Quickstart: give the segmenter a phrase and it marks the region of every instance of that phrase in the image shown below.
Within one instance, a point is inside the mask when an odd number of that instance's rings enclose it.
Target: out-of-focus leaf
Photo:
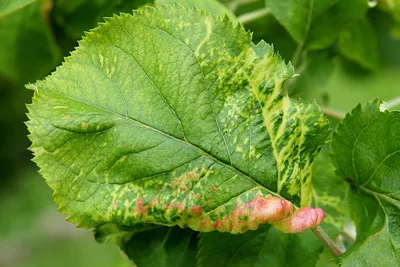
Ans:
[[[83,36],[84,32],[89,30],[95,27],[97,23],[103,21],[103,17],[110,17],[114,14],[118,14],[121,12],[131,13],[133,9],[135,9],[143,5],[153,3],[154,0],[94,0],[55,0],[54,16],[57,23],[66,33],[72,40],[78,40]]]
[[[234,235],[216,232],[208,233],[201,233],[199,246],[198,263],[198,267],[217,266],[221,267],[264,266],[299,266],[303,267],[315,266],[316,262],[323,247],[320,241],[308,230],[302,233],[296,234],[284,234],[267,225],[263,225],[256,231],[251,231],[238,235]]]
[[[266,0],[266,4],[272,13],[291,35],[296,42],[305,44],[307,48],[312,50],[325,48],[333,43],[342,29],[345,29],[350,22],[363,18],[368,10],[368,3],[364,0],[355,0],[351,1],[343,0],[336,0],[332,1],[326,0],[291,0],[287,1],[273,0]]]
[[[42,78],[50,72],[61,59],[59,49],[54,39],[49,25],[47,21],[50,8],[50,2],[46,0],[26,1],[19,1],[11,0],[6,3],[0,11],[0,75],[18,84],[22,84]]]
[[[318,51],[310,52],[300,68],[299,67],[300,75],[292,79],[287,82],[287,87],[291,96],[295,97],[305,91],[310,92],[314,92],[319,90],[327,85],[334,72],[334,65],[332,56],[330,51]]]
[[[339,0],[336,0],[290,0],[282,1],[280,0],[266,0],[266,6],[270,9],[272,13],[277,19],[287,30],[298,43],[304,42],[307,37],[310,25],[317,18],[326,12],[329,8],[333,4]]]
[[[178,227],[169,227],[150,225],[144,225],[134,228],[122,228],[112,224],[108,224],[96,228],[95,233],[96,240],[101,243],[109,243],[107,242],[117,243],[130,259],[139,267],[151,267],[155,266],[164,267],[196,267],[197,246],[198,242],[197,236],[197,232],[189,229],[182,229]]]
[[[348,194],[348,203],[351,215],[357,227],[357,239],[355,245],[345,254],[341,258],[343,266],[398,266],[400,261],[400,182],[398,178],[400,174],[400,112],[394,111],[381,112],[378,101],[374,101],[363,106],[359,105],[342,122],[334,135],[332,143],[332,159],[338,174],[349,183],[350,187]]]
[[[400,69],[395,67],[381,69],[375,73],[368,73],[368,74],[355,70],[358,66],[351,65],[338,57],[333,60],[334,66],[333,75],[325,86],[317,87],[313,88],[313,90],[307,90],[307,87],[303,88],[303,91],[296,91],[296,96],[311,100],[316,99],[319,104],[326,106],[338,111],[345,112],[349,111],[360,102],[366,102],[374,98],[378,97],[387,101],[388,100],[398,97],[400,93],[398,89],[398,80]]]
[[[222,17],[227,16],[231,19],[232,22],[237,23],[237,19],[235,15],[228,9],[222,4],[216,0],[206,0],[208,1],[200,0],[155,0],[155,5],[168,4],[179,3],[183,5],[186,5],[190,7],[195,7],[203,10],[210,13],[213,13]]]
[[[384,10],[389,13],[391,13],[396,20],[400,22],[400,1],[398,0],[379,0],[378,2],[377,0],[378,6],[378,7]]]
[[[332,44],[337,39],[340,32],[348,27],[352,22],[356,22],[365,17],[368,9],[368,0],[338,0],[320,16],[312,21],[308,35],[306,47],[311,50],[322,49]]]
[[[32,3],[39,1],[37,0],[2,0],[0,3],[0,18],[11,14],[9,13],[18,12],[18,10],[23,8],[27,6],[27,5],[34,4]]]
[[[250,30],[253,34],[253,42],[256,43],[262,40],[266,42],[274,45],[274,47],[279,53],[284,58],[290,59],[294,53],[297,46],[297,44],[283,26],[279,24],[275,17],[270,14],[258,19],[247,23],[243,25],[246,30]]]
[[[352,23],[347,27],[340,32],[338,46],[341,53],[346,58],[359,64],[363,67],[369,70],[377,70],[379,62],[379,54],[378,49],[377,38],[374,30],[367,19],[363,19],[355,23]]]

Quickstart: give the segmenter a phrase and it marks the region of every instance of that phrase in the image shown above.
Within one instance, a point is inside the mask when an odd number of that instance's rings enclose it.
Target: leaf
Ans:
[[[303,45],[310,50],[322,49],[331,45],[338,36],[341,30],[345,29],[350,22],[364,18],[368,9],[368,2],[363,0],[354,0],[352,1],[338,0],[331,1],[327,0],[292,0],[288,1],[270,0],[266,0],[266,4],[272,13],[291,35],[296,42]]]
[[[156,0],[155,3],[157,5],[168,4],[170,5],[175,3],[179,3],[183,5],[186,5],[190,7],[195,7],[210,13],[213,13],[222,17],[226,15],[227,16],[229,17],[232,22],[237,23],[237,19],[235,15],[227,8],[216,0],[210,0],[206,1],[202,0]]]
[[[312,90],[302,91],[299,95],[305,99],[316,99],[319,104],[326,106],[338,111],[344,112],[348,112],[360,102],[365,102],[375,97],[379,97],[380,99],[389,100],[398,96],[399,92],[397,88],[399,68],[381,68],[378,72],[366,74],[355,71],[356,67],[354,64],[349,65],[349,63],[342,58],[337,58],[333,60],[334,68],[332,76],[327,84],[323,87],[316,87]],[[300,88],[300,86],[295,88]]]
[[[282,25],[271,15],[266,15],[259,19],[250,21],[244,24],[245,29],[253,32],[252,38],[254,43],[264,40],[265,42],[274,44],[274,47],[280,55],[284,58],[291,58],[295,51],[297,44],[292,38]],[[252,12],[252,10],[246,12]]]
[[[316,262],[323,247],[318,239],[308,229],[306,232],[298,234],[284,234],[267,225],[263,225],[256,231],[251,231],[238,235],[233,235],[215,232],[209,233],[201,233],[199,246],[198,263],[198,267],[209,266],[231,267],[252,266],[315,266]]]
[[[114,17],[87,34],[77,49],[55,73],[36,84],[35,96],[29,108],[29,129],[34,159],[47,182],[55,191],[54,197],[62,213],[69,215],[67,220],[89,227],[110,223],[129,226],[144,223],[186,227],[201,231],[217,230],[237,233],[257,228],[260,223],[270,222],[286,232],[296,232],[318,225],[323,218],[323,211],[306,207],[311,201],[311,175],[314,157],[329,134],[329,124],[315,104],[295,103],[281,93],[282,83],[293,75],[293,67],[284,63],[266,43],[252,44],[249,35],[240,26],[235,28],[228,19],[176,5],[149,9]],[[305,208],[293,211],[293,205],[288,200]]]
[[[8,80],[18,84],[23,84],[27,82],[42,78],[50,73],[50,72],[61,59],[60,51],[55,41],[50,28],[47,22],[47,14],[49,10],[48,2],[40,0],[32,1],[21,1],[11,0],[0,3],[0,76],[4,77]]]
[[[383,1],[378,1],[378,7],[386,11],[387,12],[392,14],[393,18],[397,20],[398,21],[400,21],[400,2],[397,0],[381,0]]]
[[[25,7],[38,1],[39,0],[9,0],[5,1],[2,1],[0,4],[0,19],[5,16],[9,15],[14,12],[18,12],[21,9]]]
[[[112,1],[96,0],[77,0],[73,1],[67,0],[59,0],[55,2],[54,15],[56,23],[65,31],[68,37],[74,40],[80,39],[84,32],[95,27],[97,23],[103,20],[103,17],[107,17],[111,16],[115,13],[124,12],[132,12],[130,11],[143,5],[153,3],[153,0],[137,0],[133,1],[129,0],[116,0]]]
[[[170,266],[178,267],[180,266],[185,267],[196,266],[197,242],[197,233],[189,229],[182,229],[178,227],[168,227],[149,225],[144,225],[140,227],[132,228],[121,227],[111,224],[107,224],[96,228],[95,234],[97,242],[104,243],[113,242],[117,243],[120,247],[132,261],[140,267],[153,266],[165,267]]]
[[[341,53],[346,58],[359,64],[363,67],[369,70],[377,70],[379,66],[379,55],[377,43],[377,38],[374,30],[370,24],[368,20],[364,19],[350,25],[340,33],[339,38],[338,46]]]
[[[365,19],[368,9],[368,1],[362,0],[354,0],[350,1],[340,0],[333,4],[321,15],[317,18],[313,18],[308,34],[306,45],[307,49],[312,50],[323,49],[332,44],[338,37],[341,31],[346,29],[355,22]]]
[[[277,19],[286,29],[298,43],[304,42],[307,37],[310,26],[313,20],[314,20],[323,14],[331,5],[340,0],[289,0],[285,1],[275,0],[266,0],[266,6],[270,9],[272,13]]]
[[[333,138],[332,147],[332,160],[337,169],[337,173],[347,181],[350,185],[348,196],[349,209],[357,228],[357,239],[355,245],[342,258],[343,266],[397,266],[400,261],[400,234],[399,230],[400,214],[400,185],[398,177],[400,172],[400,158],[399,154],[400,148],[399,136],[400,122],[400,112],[380,112],[378,102],[374,101],[363,106],[359,105],[343,120]]]
[[[309,53],[303,61],[303,67],[304,71],[297,77],[289,81],[287,86],[290,91],[290,95],[294,96],[298,94],[302,94],[306,89],[306,92],[314,93],[322,88],[325,88],[332,76],[334,69],[334,65],[332,61],[332,54],[326,51],[314,51]]]
[[[325,219],[321,226],[328,235],[334,240],[343,230],[345,215],[345,205],[343,201],[346,196],[346,192],[348,188],[347,183],[340,177],[335,174],[335,169],[330,160],[327,152],[323,151],[316,159],[316,160],[312,182],[313,188],[313,206],[318,207],[323,209],[325,213]]]

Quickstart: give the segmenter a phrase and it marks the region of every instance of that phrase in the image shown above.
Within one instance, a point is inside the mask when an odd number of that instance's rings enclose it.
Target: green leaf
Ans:
[[[398,21],[400,21],[400,2],[397,0],[381,0],[383,1],[378,1],[378,7],[393,15],[393,18],[397,20]]]
[[[55,41],[50,28],[47,23],[49,10],[48,2],[43,0],[29,1],[19,1],[11,0],[0,3],[0,75],[13,82],[21,84],[41,78],[49,74],[50,72],[61,59],[60,51]]]
[[[95,27],[97,23],[103,20],[103,17],[109,17],[120,12],[129,12],[143,5],[153,3],[153,0],[115,0],[111,1],[99,0],[76,0],[72,1],[68,0],[55,0],[54,15],[56,23],[64,30],[68,37],[74,40],[80,39],[84,32]]]
[[[319,104],[326,106],[338,111],[344,112],[348,112],[360,102],[366,102],[373,98],[377,97],[388,101],[398,96],[399,92],[397,88],[399,68],[384,68],[375,73],[356,72],[357,66],[350,64],[342,58],[337,58],[333,60],[334,69],[332,76],[329,81],[325,86],[315,87],[310,90],[303,88],[304,91],[299,92],[295,91],[303,98],[308,99],[316,99]],[[301,89],[302,88],[296,84],[296,88]]]
[[[354,0],[350,1],[340,0],[333,4],[321,15],[317,18],[313,18],[307,37],[306,47],[310,50],[322,49],[332,44],[338,37],[341,31],[347,29],[348,26],[357,21],[364,19],[368,10],[368,1],[362,0]]]
[[[275,0],[266,0],[266,6],[270,9],[272,13],[277,19],[286,29],[298,43],[304,42],[307,37],[310,26],[313,20],[314,20],[326,12],[332,4],[340,0],[289,0],[285,1]]]
[[[354,1],[338,0],[331,1],[327,0],[292,0],[288,1],[270,0],[266,0],[266,4],[272,13],[291,35],[296,42],[304,45],[309,50],[321,49],[331,45],[338,36],[341,30],[346,28],[348,24],[352,21],[364,18],[368,9],[368,2],[363,0],[352,0]]]
[[[335,174],[335,169],[330,160],[327,152],[323,151],[317,158],[316,160],[312,182],[313,188],[313,206],[322,208],[326,214],[324,221],[321,226],[328,235],[334,240],[343,230],[345,215],[345,206],[343,200],[345,198],[348,187],[343,179]]]
[[[329,81],[333,73],[334,69],[334,65],[331,53],[325,51],[315,51],[308,53],[307,57],[303,61],[302,66],[305,70],[297,77],[293,79],[288,81],[287,87],[289,88],[289,93],[291,96],[295,96],[298,94],[302,94],[304,91],[309,92],[312,94],[319,90],[317,89],[325,88]]]
[[[189,229],[182,229],[178,227],[168,227],[149,225],[144,225],[134,228],[121,227],[111,224],[107,224],[96,228],[95,235],[97,241],[101,243],[113,242],[118,244],[128,257],[131,260],[140,267],[153,266],[167,267],[169,266],[180,267],[178,266],[187,267],[196,266],[197,242],[197,233]]]
[[[297,44],[292,38],[282,25],[271,15],[267,15],[256,20],[250,21],[244,24],[245,29],[253,32],[252,38],[254,43],[264,40],[265,42],[274,44],[274,47],[280,55],[284,58],[291,58],[294,53],[296,49]]]
[[[35,96],[29,108],[29,132],[36,163],[47,182],[55,191],[54,198],[70,221],[89,227],[111,222],[120,225],[132,226],[142,222],[171,226],[177,225],[201,231],[219,230],[237,233],[257,228],[260,223],[271,222],[284,231],[294,232],[315,226],[322,221],[321,211],[308,208],[293,211],[292,204],[306,206],[311,202],[311,178],[314,157],[329,134],[329,124],[315,104],[295,103],[281,93],[282,83],[293,75],[293,67],[284,63],[265,42],[253,45],[248,34],[239,26],[234,28],[229,20],[197,10],[175,5],[136,11],[133,16],[126,14],[114,17],[87,34],[77,49],[55,73],[36,84]],[[313,216],[304,224],[295,222],[300,216]]]
[[[374,30],[367,19],[364,19],[350,25],[340,33],[339,38],[338,46],[341,53],[346,58],[359,64],[363,67],[369,70],[377,70],[379,66],[379,55],[377,43],[377,38]]]
[[[170,5],[175,3],[179,3],[183,5],[186,5],[190,7],[195,7],[203,10],[210,13],[213,13],[222,17],[226,15],[227,16],[229,17],[232,22],[237,23],[237,19],[235,15],[227,8],[216,0],[206,0],[208,1],[200,0],[156,0],[155,3],[157,5],[168,4]]]
[[[0,2],[0,18],[9,15],[14,12],[18,12],[21,8],[22,9],[31,4],[33,4],[39,0],[7,0],[5,1]]]
[[[400,194],[400,184],[398,179],[400,172],[400,158],[399,154],[400,148],[400,142],[398,137],[400,133],[400,112],[380,112],[378,102],[374,101],[364,106],[359,106],[346,116],[334,136],[332,144],[332,159],[337,169],[337,173],[344,178],[350,185],[348,196],[349,209],[357,228],[357,239],[355,245],[342,258],[343,266],[397,266],[400,261]]]
[[[298,234],[284,234],[267,225],[263,225],[256,231],[251,231],[238,235],[232,235],[224,233],[213,232],[200,234],[200,239],[198,259],[198,267],[209,266],[231,267],[254,266],[305,266],[303,267],[315,266],[317,260],[323,248],[319,240],[308,230],[306,232]]]

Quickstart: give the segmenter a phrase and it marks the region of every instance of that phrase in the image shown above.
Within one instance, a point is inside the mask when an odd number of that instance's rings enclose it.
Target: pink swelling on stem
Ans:
[[[276,228],[281,231],[287,233],[298,233],[310,228],[314,228],[321,224],[325,216],[325,214],[323,210],[319,208],[314,209],[310,207],[305,207],[294,211],[291,216],[283,220],[273,223]]]

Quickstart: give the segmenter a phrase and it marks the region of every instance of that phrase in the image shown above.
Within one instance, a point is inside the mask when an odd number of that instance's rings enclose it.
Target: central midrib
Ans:
[[[160,130],[153,127],[137,120],[131,117],[122,115],[113,111],[100,107],[91,103],[87,103],[75,98],[50,90],[44,90],[44,92],[50,92],[60,96],[71,100],[90,107],[98,109],[110,114],[130,121],[136,123],[140,126],[147,129],[151,130],[171,139],[184,144],[199,152],[199,153],[222,166],[233,171],[242,176],[246,178],[258,186],[262,187],[266,190],[271,194],[276,196],[282,198],[278,193],[272,191],[261,184],[252,178],[247,174],[239,170],[233,166],[226,163],[213,156],[199,147],[193,144],[188,141],[180,139]],[[39,92],[38,96],[41,94]]]

